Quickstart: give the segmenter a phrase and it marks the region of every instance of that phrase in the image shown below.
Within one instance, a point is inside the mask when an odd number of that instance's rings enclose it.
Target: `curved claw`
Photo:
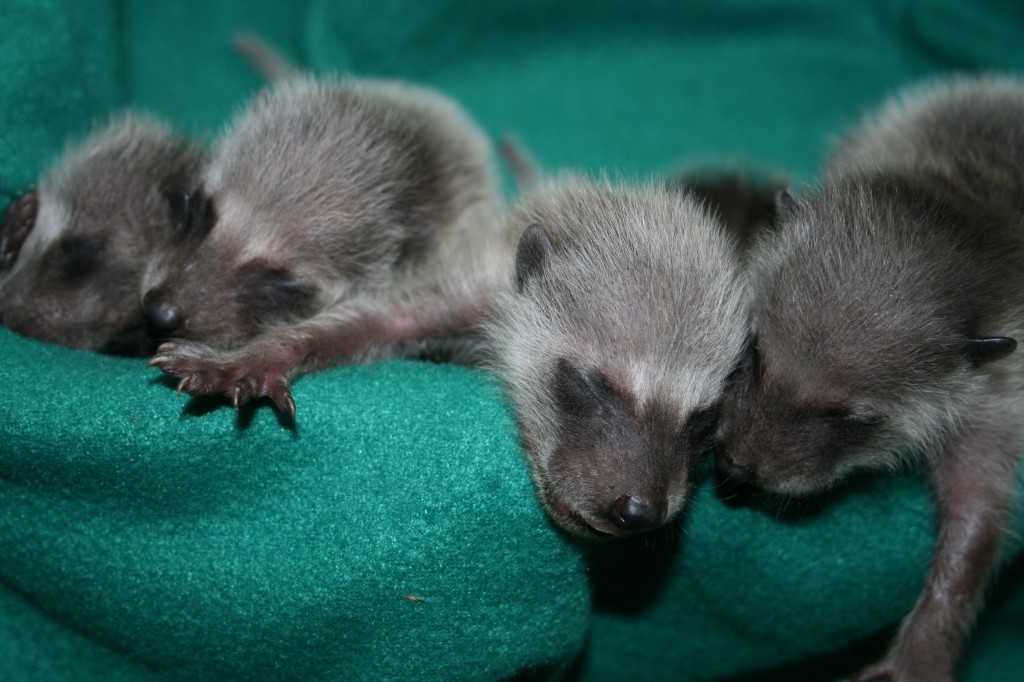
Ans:
[[[289,419],[294,420],[296,415],[296,408],[294,400],[286,383],[282,383],[269,392],[269,397],[277,409],[282,413],[289,417]]]

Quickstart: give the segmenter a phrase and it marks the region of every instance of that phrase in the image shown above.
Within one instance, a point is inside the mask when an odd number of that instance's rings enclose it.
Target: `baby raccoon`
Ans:
[[[724,384],[742,349],[747,332],[746,289],[734,243],[702,205],[686,193],[670,191],[663,182],[634,187],[571,177],[542,184],[514,210],[509,221],[521,234],[514,260],[514,285],[498,295],[486,334],[495,354],[495,368],[504,379],[515,409],[538,494],[554,521],[570,532],[589,539],[621,536],[653,529],[678,515],[688,496],[692,465],[712,441]]]
[[[470,255],[469,244],[488,241],[498,223],[499,197],[488,139],[453,102],[433,91],[393,82],[296,76],[277,82],[257,96],[218,143],[193,199],[206,208],[192,212],[202,217],[191,232],[191,246],[169,256],[145,281],[144,306],[151,324],[175,341],[161,348],[152,363],[182,381],[181,387],[193,394],[223,394],[238,403],[266,395],[289,414],[295,411],[287,383],[294,375],[323,365],[399,352],[398,344],[461,331],[464,314],[475,318],[482,310],[474,301],[456,315],[458,325],[448,319],[449,306],[432,303],[448,283],[452,262]]]
[[[195,181],[205,158],[202,151],[152,118],[138,113],[125,113],[66,152],[41,179],[39,186],[10,204],[0,227],[0,323],[18,333],[58,344],[113,353],[139,355],[150,353],[155,348],[138,301],[138,288],[150,257],[172,248],[187,227],[182,193]]]
[[[1024,364],[1016,350],[1024,319],[1024,82],[1008,79],[962,79],[914,90],[890,103],[845,140],[829,164],[824,186],[803,200],[781,196],[777,233],[752,255],[753,335],[724,406],[720,435],[725,444],[717,459],[724,478],[738,479],[778,493],[800,495],[830,488],[856,469],[892,470],[912,459],[927,468],[938,507],[938,538],[925,587],[884,660],[863,671],[858,680],[951,680],[957,658],[998,560],[1014,497],[1024,429]]]

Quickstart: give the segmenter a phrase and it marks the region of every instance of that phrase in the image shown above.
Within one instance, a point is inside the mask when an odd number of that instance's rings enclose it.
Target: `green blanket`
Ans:
[[[298,428],[285,429],[266,406],[240,413],[217,403],[180,398],[143,363],[50,347],[0,330],[0,679],[12,681],[205,679],[372,680],[541,679],[563,672],[573,680],[829,679],[875,654],[920,587],[934,531],[931,506],[922,482],[912,477],[867,481],[814,512],[776,517],[722,505],[706,480],[682,526],[645,540],[594,549],[576,546],[552,528],[534,499],[509,410],[494,379],[479,371],[409,362],[337,369],[297,382]],[[740,163],[787,170],[796,181],[813,179],[832,137],[898,85],[952,69],[1024,69],[1024,10],[977,3],[886,1],[858,3],[771,1],[493,3],[380,0],[370,3],[185,2],[6,0],[0,14],[0,194],[9,198],[25,188],[66,142],[121,106],[150,108],[195,135],[211,137],[260,82],[227,46],[232,29],[253,29],[314,70],[403,77],[435,86],[459,99],[493,134],[515,130],[547,167],[613,168],[633,177],[670,170],[683,163]],[[976,682],[1024,678],[1024,567],[1006,571],[965,660],[964,679]]]

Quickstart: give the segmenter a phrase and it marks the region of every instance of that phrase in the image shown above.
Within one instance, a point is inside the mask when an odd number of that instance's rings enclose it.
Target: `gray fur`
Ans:
[[[431,91],[382,81],[320,80],[304,77],[283,81],[262,92],[236,120],[217,146],[202,185],[216,209],[216,223],[203,241],[167,264],[146,284],[160,299],[180,310],[184,325],[174,335],[223,348],[234,348],[275,324],[294,321],[293,311],[257,304],[261,282],[252,283],[250,273],[273,270],[285,273],[290,284],[310,291],[314,310],[324,310],[353,296],[396,288],[396,280],[415,279],[445,239],[457,239],[461,231],[476,229],[496,204],[497,190],[485,137],[454,104]]]
[[[237,118],[217,146],[202,184],[214,208],[215,223],[194,248],[163,264],[147,282],[145,299],[175,308],[181,321],[174,344],[163,350],[153,363],[181,379],[192,393],[223,393],[237,401],[270,393],[239,388],[240,376],[270,372],[285,383],[297,373],[341,362],[353,362],[416,349],[424,336],[459,335],[482,311],[478,290],[470,293],[458,275],[490,250],[481,246],[497,238],[500,201],[488,139],[453,102],[433,91],[395,82],[297,77],[276,83],[259,95]],[[283,358],[273,367],[251,361],[273,356]],[[283,387],[276,395],[291,412]],[[464,306],[452,314],[449,301]]]
[[[918,605],[906,620],[889,655],[859,679],[882,673],[898,680],[952,680],[953,666],[996,558],[1014,489],[1024,422],[1024,359],[1021,354],[982,356],[974,340],[983,337],[1023,337],[1024,318],[1024,84],[1010,79],[969,79],[929,85],[895,99],[848,137],[830,162],[824,187],[781,211],[780,231],[754,254],[752,267],[754,348],[741,368],[723,414],[719,464],[727,477],[740,477],[779,494],[804,494],[830,488],[855,470],[894,470],[912,460],[927,465],[939,504],[940,532],[931,574]]]
[[[73,347],[141,355],[151,351],[153,344],[146,331],[137,292],[148,260],[172,247],[178,237],[166,195],[196,181],[205,153],[151,117],[137,113],[124,113],[65,152],[43,176],[36,191],[38,212],[27,219],[35,221],[7,272],[0,272],[0,318],[5,326],[28,336]]]
[[[745,168],[705,167],[687,169],[671,174],[666,181],[666,186],[672,191],[688,193],[704,204],[738,242],[741,254],[744,258],[751,247],[762,234],[772,229],[775,221],[775,199],[777,194],[785,189],[787,184],[779,175],[758,173]],[[511,172],[520,194],[528,193],[537,187],[544,177],[544,172],[532,153],[517,137],[507,134],[499,138],[498,152]]]
[[[523,441],[540,499],[558,525],[585,538],[624,534],[612,518],[615,501],[626,495],[648,501],[662,523],[678,515],[688,495],[691,468],[706,443],[690,443],[687,435],[695,414],[702,411],[711,419],[746,334],[745,285],[733,244],[710,214],[687,194],[669,191],[661,182],[636,187],[569,176],[546,182],[524,199],[510,217],[512,233],[537,224],[550,236],[550,249],[518,249],[519,284],[496,298],[494,318],[486,331],[495,354],[495,367],[505,381],[518,416]],[[571,367],[593,385],[596,396],[580,409],[562,385],[564,370]],[[541,265],[524,270],[524,259]]]

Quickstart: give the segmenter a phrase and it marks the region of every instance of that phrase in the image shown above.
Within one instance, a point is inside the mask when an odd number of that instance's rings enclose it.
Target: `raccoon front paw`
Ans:
[[[258,398],[269,398],[279,411],[294,419],[296,411],[295,403],[290,391],[288,376],[290,367],[287,362],[271,353],[261,353],[241,351],[219,351],[200,343],[180,341],[163,343],[149,363],[166,374],[179,379],[178,391],[184,391],[194,396],[218,395],[226,397],[236,408]]]

